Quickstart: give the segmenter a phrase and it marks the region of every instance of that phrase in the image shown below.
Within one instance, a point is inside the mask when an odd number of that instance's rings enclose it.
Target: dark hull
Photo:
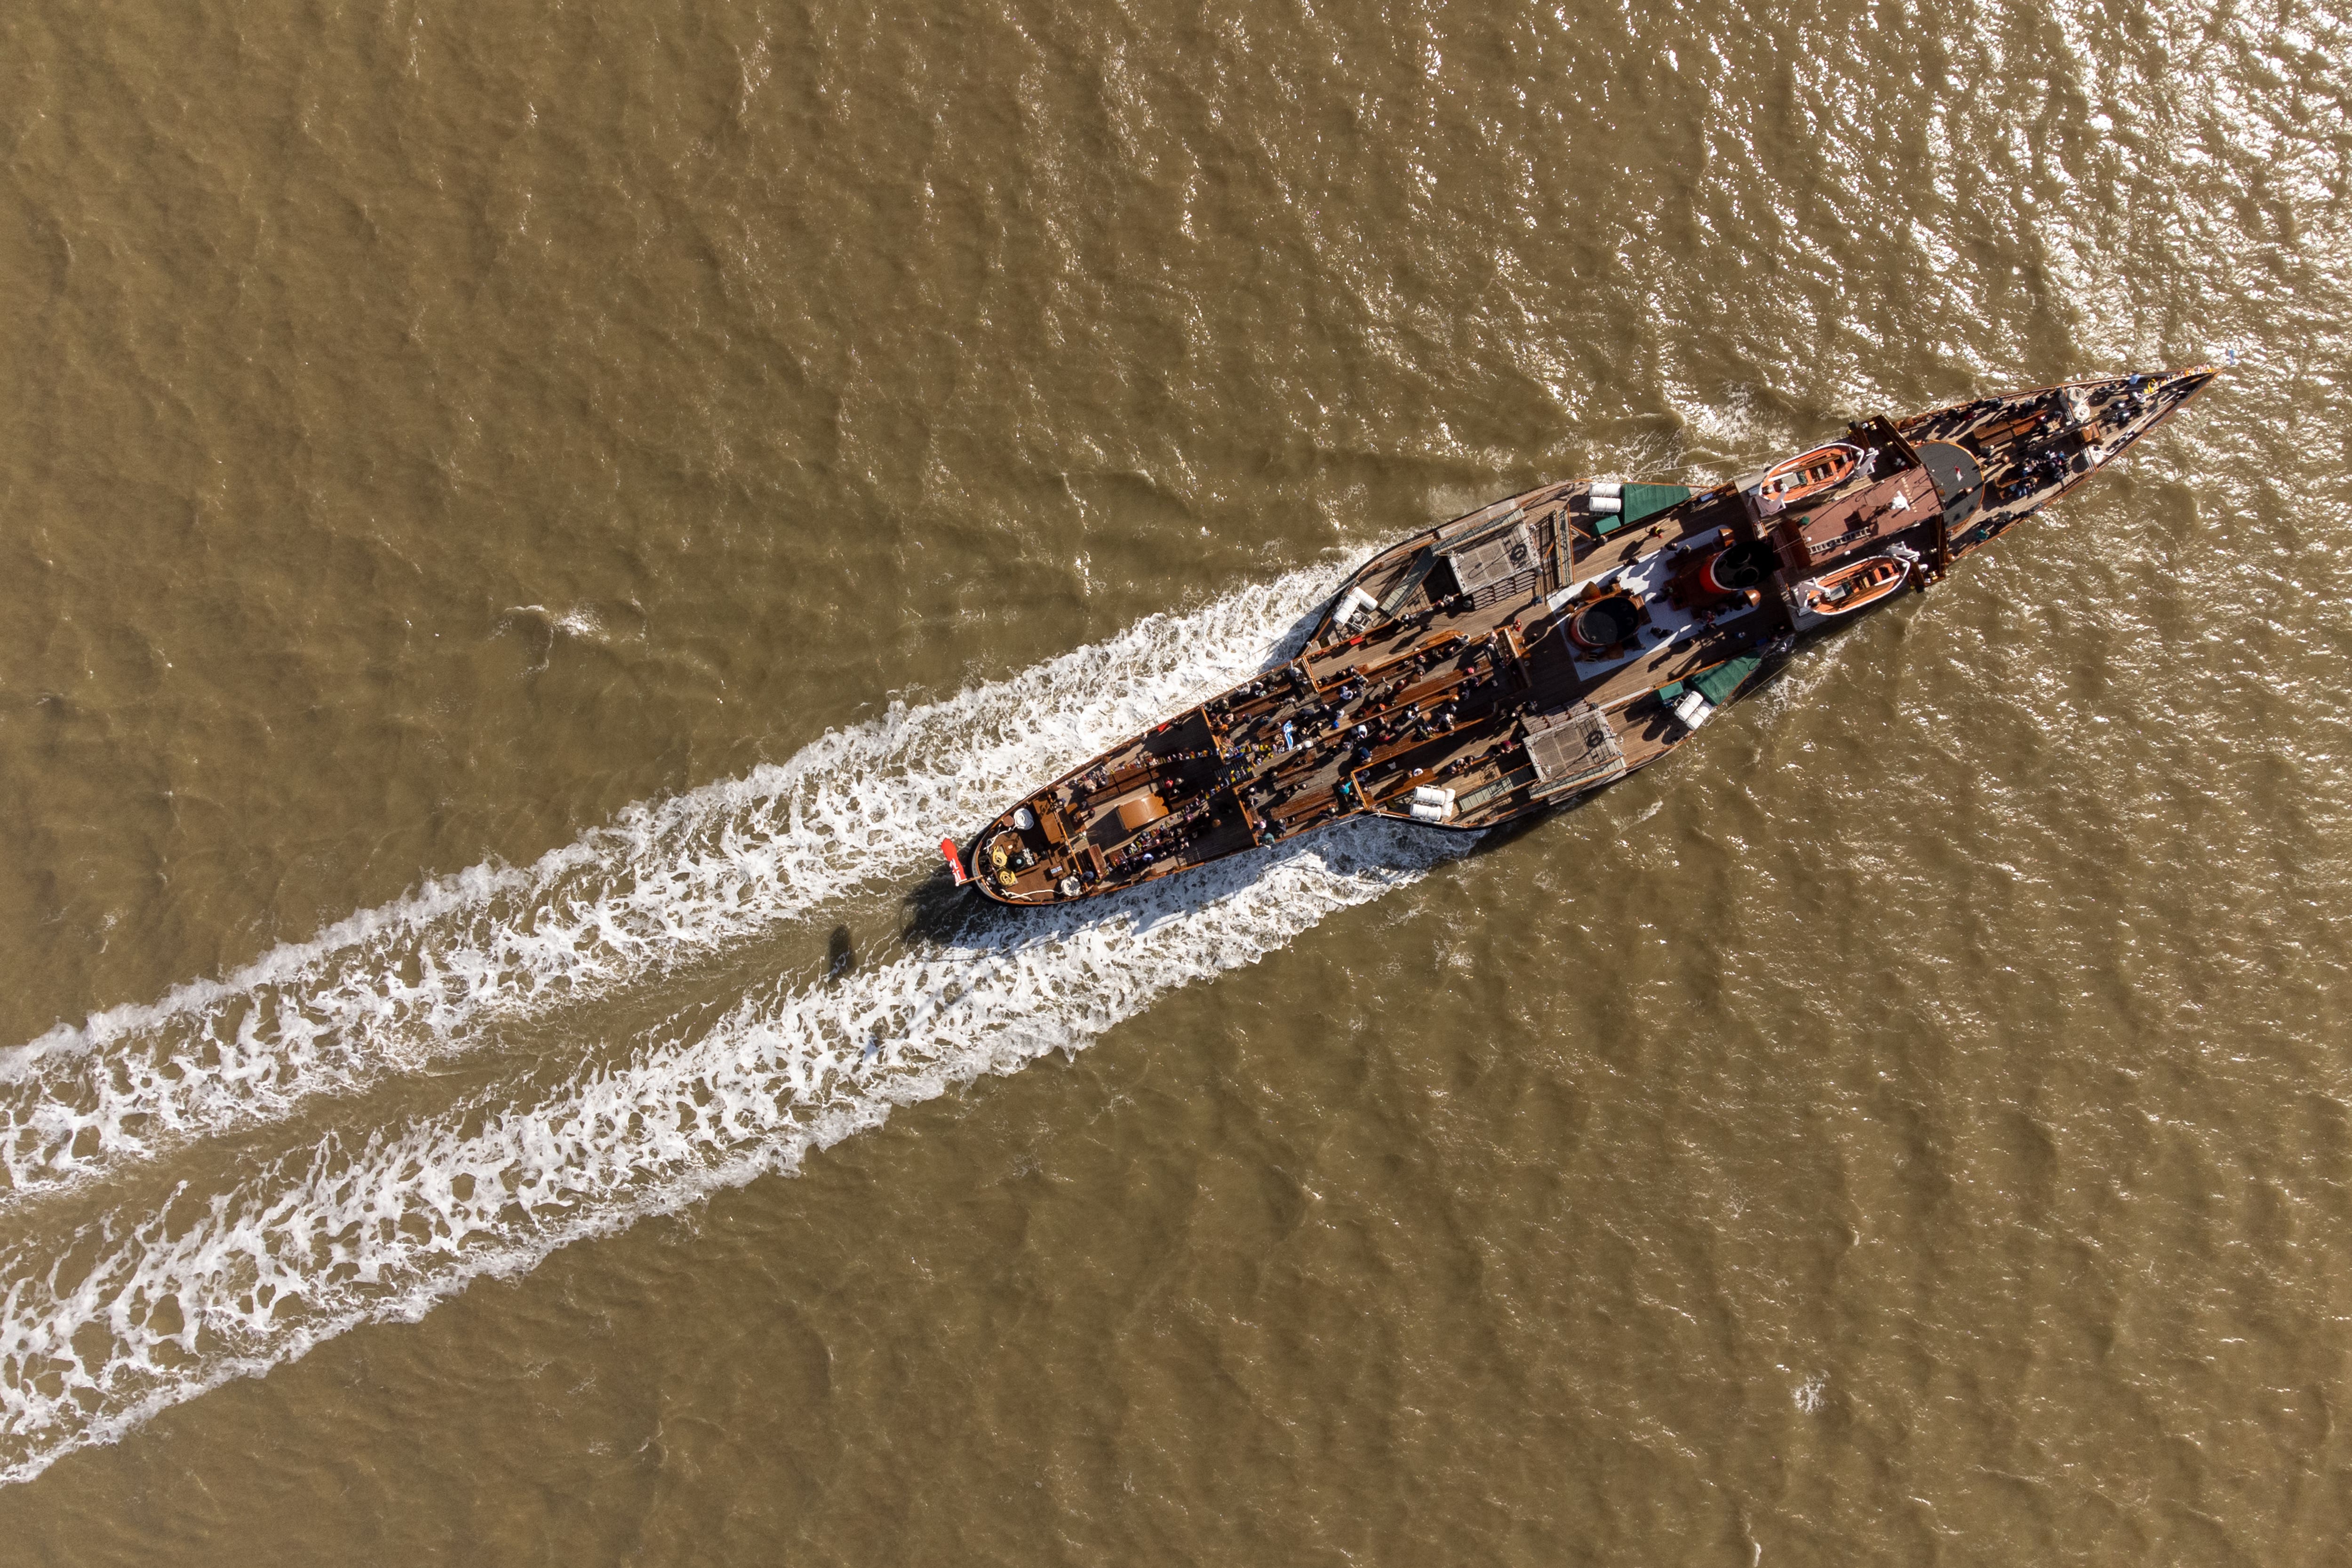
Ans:
[[[1293,662],[1179,714],[1028,795],[971,840],[961,866],[987,897],[1026,907],[1111,893],[1355,815],[1376,814],[1479,831],[1556,808],[1667,755],[1727,703],[1755,687],[1803,638],[1857,622],[1901,592],[1846,610],[1807,608],[1815,582],[1882,557],[1917,591],[1941,582],[1953,566],[2114,459],[2209,383],[2214,371],[2200,369],[2039,390],[1849,428],[1842,441],[1864,455],[1832,482],[1799,486],[1771,468],[1703,492],[1662,486],[1560,482],[1497,501],[1381,551],[1343,584]]]

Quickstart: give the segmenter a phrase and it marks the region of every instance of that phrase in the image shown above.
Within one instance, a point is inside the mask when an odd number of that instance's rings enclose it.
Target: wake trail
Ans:
[[[0,1053],[0,1204],[92,1178],[197,1138],[280,1119],[314,1096],[355,1091],[387,1071],[414,1070],[478,1046],[493,1028],[628,988],[899,877],[934,855],[940,834],[965,831],[1024,789],[1260,668],[1339,578],[1328,566],[1242,590],[1187,613],[1151,616],[1117,636],[1002,680],[823,737],[783,763],[629,810],[527,868],[479,865],[269,953],[226,977],[179,986],[156,1003],[113,1008]]]
[[[66,1451],[115,1439],[155,1413],[235,1376],[258,1375],[364,1322],[414,1319],[476,1277],[524,1272],[558,1248],[780,1169],[951,1086],[1088,1044],[1172,988],[1258,961],[1334,912],[1374,899],[1465,850],[1465,838],[1361,821],[1202,869],[1179,881],[1059,911],[982,915],[959,938],[832,983],[749,996],[709,1029],[646,1040],[623,1062],[583,1070],[547,1091],[508,1089],[353,1141],[331,1134],[218,1193],[176,1192],[157,1208],[125,1205],[65,1237],[16,1243],[0,1256],[10,1287],[0,1307],[0,1480],[28,1480]]]

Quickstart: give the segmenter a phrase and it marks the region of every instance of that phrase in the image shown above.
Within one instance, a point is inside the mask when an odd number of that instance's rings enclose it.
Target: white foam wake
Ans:
[[[158,1003],[113,1009],[0,1054],[0,1176],[9,1196],[54,1187],[189,1140],[279,1116],[311,1096],[356,1089],[385,1070],[412,1069],[477,1044],[488,1027],[611,992],[714,953],[921,865],[943,833],[968,831],[1017,793],[1258,668],[1337,577],[1321,568],[1244,590],[1187,614],[1151,616],[1115,638],[935,704],[895,706],[881,720],[824,736],[782,764],[638,808],[526,868],[481,865],[271,953],[226,978],[181,986]]]
[[[1160,887],[1066,911],[989,917],[976,934],[825,986],[746,999],[713,1028],[644,1044],[622,1064],[582,1071],[549,1091],[479,1099],[353,1144],[332,1136],[218,1195],[177,1194],[159,1210],[112,1213],[64,1240],[17,1244],[0,1261],[11,1286],[0,1309],[0,1479],[27,1479],[68,1449],[114,1438],[152,1413],[233,1376],[259,1373],[361,1322],[413,1318],[473,1277],[527,1270],[555,1248],[779,1168],[955,1083],[1085,1045],[1171,988],[1258,960],[1330,913],[1414,880],[1465,840],[1362,821],[1216,865]]]

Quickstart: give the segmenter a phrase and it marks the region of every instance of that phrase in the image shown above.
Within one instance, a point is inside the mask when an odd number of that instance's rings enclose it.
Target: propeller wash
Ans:
[[[631,812],[528,868],[479,867],[151,1005],[114,1009],[0,1055],[1,1207],[15,1220],[0,1262],[0,1479],[18,1480],[229,1378],[261,1373],[359,1323],[415,1318],[476,1277],[525,1271],[554,1249],[778,1169],[956,1083],[1087,1044],[1171,988],[1257,960],[1329,914],[1413,880],[1462,846],[1384,824],[1237,862],[1223,874],[1045,919],[992,913],[840,979],[763,980],[705,1022],[656,1028],[567,1072],[499,1060],[501,1027],[646,986],[679,966],[890,894],[926,873],[938,829],[1180,704],[1286,658],[1337,572],[1307,570],[1129,631],[1005,680],[821,738],[788,762]],[[392,1078],[471,1056],[473,1089],[434,1110],[357,1133],[296,1134],[300,1114]],[[263,1150],[207,1185],[178,1171],[209,1141],[233,1132]],[[39,1223],[70,1205],[79,1222]]]

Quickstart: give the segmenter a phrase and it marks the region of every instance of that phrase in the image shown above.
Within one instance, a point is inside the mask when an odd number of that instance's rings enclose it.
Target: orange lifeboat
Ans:
[[[1820,447],[1774,465],[1757,486],[1755,494],[1773,510],[1840,483],[1853,473],[1863,455],[1859,448],[1850,444],[1837,443]]]
[[[1909,579],[1909,565],[1884,554],[1851,564],[1805,585],[1800,591],[1800,601],[1805,612],[1817,616],[1839,615],[1851,612],[1896,591]]]

